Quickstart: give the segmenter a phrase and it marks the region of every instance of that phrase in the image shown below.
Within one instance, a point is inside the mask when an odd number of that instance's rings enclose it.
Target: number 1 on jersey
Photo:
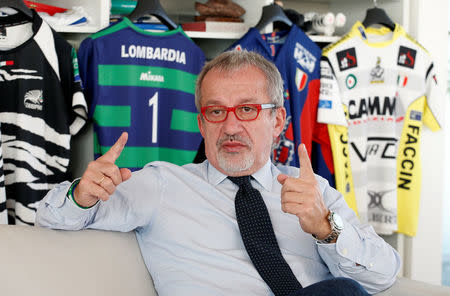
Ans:
[[[153,105],[152,127],[152,143],[157,143],[157,135],[158,111],[158,92],[156,92],[153,97],[149,99],[149,105],[151,108]]]

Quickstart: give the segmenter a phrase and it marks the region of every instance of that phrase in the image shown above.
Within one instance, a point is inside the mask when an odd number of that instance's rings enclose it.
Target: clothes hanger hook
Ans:
[[[377,0],[373,0],[374,6],[376,9],[377,5]]]

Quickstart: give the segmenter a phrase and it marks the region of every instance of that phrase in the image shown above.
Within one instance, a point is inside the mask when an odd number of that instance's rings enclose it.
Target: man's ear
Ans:
[[[283,130],[286,118],[286,111],[284,107],[280,107],[276,109],[275,124],[274,129],[274,133],[273,137],[275,138],[279,136]]]
[[[203,122],[200,112],[197,116],[197,120],[200,132],[204,139],[204,129]]]

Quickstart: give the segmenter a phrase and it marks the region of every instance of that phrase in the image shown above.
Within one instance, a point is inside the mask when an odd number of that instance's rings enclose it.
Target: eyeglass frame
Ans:
[[[223,105],[213,105],[201,107],[201,113],[205,119],[207,121],[213,123],[220,123],[225,122],[228,117],[229,112],[233,112],[236,118],[240,121],[252,121],[257,119],[259,115],[261,110],[279,108],[275,105],[277,104],[270,103],[266,103],[264,104],[242,104],[236,105],[232,107],[228,107]],[[212,107],[223,107],[223,109],[227,111],[226,115],[224,119],[220,121],[213,121],[209,120],[205,114],[206,110]],[[235,112],[236,108],[243,107],[243,106],[247,106],[252,107],[257,109],[257,113],[254,119],[241,119]]]

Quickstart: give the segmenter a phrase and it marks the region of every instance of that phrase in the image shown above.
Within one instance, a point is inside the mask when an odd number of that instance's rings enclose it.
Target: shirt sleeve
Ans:
[[[351,278],[357,281],[371,294],[379,292],[388,288],[393,284],[400,269],[401,261],[398,252],[375,233],[374,229],[370,225],[361,223],[355,213],[346,204],[341,194],[332,188],[324,182],[321,183],[323,195],[326,203],[329,208],[340,215],[344,222],[344,228],[338,238],[337,243],[327,244],[318,244],[318,250],[320,255],[328,267],[331,273],[336,277],[346,277]]]
[[[158,168],[149,166],[141,170],[133,173],[132,177],[128,180],[118,185],[115,191],[110,197],[108,201],[101,201],[91,208],[85,209],[79,207],[72,200],[67,197],[67,193],[70,187],[71,183],[66,181],[60,184],[50,191],[40,203],[37,212],[36,221],[36,225],[55,229],[74,230],[87,229],[85,228],[127,232],[150,224],[151,219],[157,210],[161,196],[162,188],[166,185],[160,173]]]

